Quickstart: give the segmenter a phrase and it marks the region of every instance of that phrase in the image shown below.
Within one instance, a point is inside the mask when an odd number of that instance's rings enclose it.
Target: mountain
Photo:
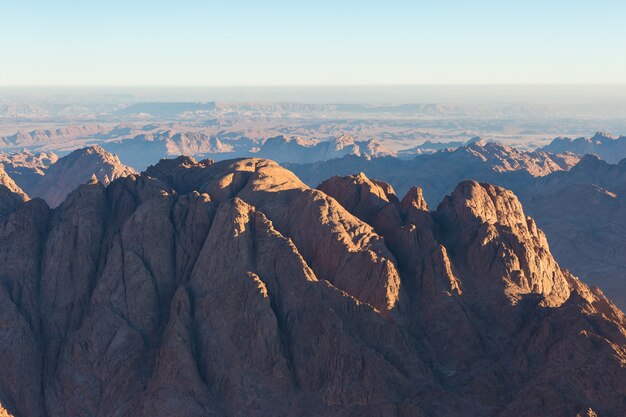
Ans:
[[[43,175],[26,190],[31,197],[42,197],[50,206],[55,207],[62,203],[67,195],[79,186],[94,179],[99,182],[106,185],[117,178],[135,174],[135,170],[121,163],[118,157],[107,152],[98,145],[77,150],[59,159],[45,170]]]
[[[142,175],[128,175],[105,186],[97,182],[81,185],[54,211],[39,199],[29,201],[0,224],[0,257],[3,261],[0,290],[0,404],[15,416],[115,415],[120,416],[420,416],[622,416],[626,411],[626,317],[596,289],[591,289],[556,264],[544,237],[511,191],[485,184],[464,181],[431,213],[416,187],[400,200],[389,185],[360,176],[332,178],[317,190],[308,188],[295,175],[275,163],[257,158],[215,162],[182,157],[153,165]]]
[[[595,156],[587,155],[571,171],[555,173],[517,187],[516,191],[520,196],[527,210],[547,233],[553,252],[560,263],[591,284],[599,286],[622,308],[626,308],[626,284],[624,272],[626,268],[626,159],[617,164],[609,164]]]
[[[199,112],[214,112],[217,105],[213,102],[202,103],[186,102],[146,102],[128,105],[112,113],[117,116],[140,115],[146,115],[159,118],[179,117],[183,117],[188,114],[192,115]]]
[[[423,189],[427,201],[432,202],[439,201],[461,181],[468,179],[475,179],[487,182],[501,181],[505,177],[507,186],[512,186],[520,181],[527,181],[528,178],[544,176],[554,172],[568,170],[579,161],[581,157],[571,154],[554,154],[540,151],[528,152],[494,142],[479,141],[470,141],[467,145],[454,149],[446,149],[433,153],[418,155],[409,160],[391,157],[370,159],[351,156],[321,162],[306,164],[284,164],[295,172],[303,181],[311,186],[315,186],[325,179],[335,175],[347,175],[362,172],[373,178],[379,178],[390,183],[401,192],[405,192],[418,183]]]
[[[3,165],[6,172],[16,183],[21,189],[31,189],[37,181],[39,181],[47,169],[58,160],[58,156],[52,152],[47,152],[33,153],[24,149],[19,152],[9,154],[0,152],[0,164]]]
[[[183,155],[198,155],[229,153],[233,151],[233,146],[223,142],[216,136],[201,132],[177,132],[170,130],[162,132],[137,135],[131,139],[103,143],[103,147],[108,151],[119,155],[123,162],[139,170],[143,170],[156,160],[167,157]]]
[[[81,138],[88,138],[93,137],[105,131],[105,126],[97,125],[72,125],[65,127],[53,129],[41,129],[29,131],[19,131],[12,135],[0,137],[0,146],[9,149],[17,149],[27,147],[35,147],[43,145],[52,144],[58,145],[61,143]]]
[[[2,164],[0,164],[0,222],[20,207],[24,202],[28,200],[28,197],[6,172],[4,169]]]
[[[450,149],[454,149],[469,145],[476,142],[481,142],[483,141],[479,136],[466,141],[455,141],[443,142],[433,141],[429,139],[418,145],[413,147],[401,150],[398,152],[398,156],[406,159],[415,157],[417,155],[428,153],[432,153],[443,150]]]
[[[323,141],[307,139],[303,139],[298,137],[288,137],[281,135],[266,140],[260,148],[255,156],[271,159],[281,163],[285,162],[294,163],[308,163],[333,159],[342,157],[346,155],[351,155],[362,156],[366,158],[394,155],[394,153],[375,140],[363,141],[357,141],[352,137],[348,135],[342,135],[338,137]]]
[[[625,158],[626,158],[626,136],[614,137],[607,133],[602,132],[598,132],[591,138],[580,137],[575,139],[564,137],[555,138],[550,144],[541,148],[542,151],[558,153],[571,152],[579,155],[594,154],[611,163],[616,163]]]
[[[365,160],[361,158],[349,157],[316,164],[288,166],[308,184],[318,184],[332,175],[344,175],[361,172],[388,182],[401,192],[405,192],[414,184],[421,185],[426,201],[436,201],[454,189],[456,182],[469,179],[489,182],[512,189],[520,198],[529,213],[546,233],[554,254],[559,263],[590,284],[601,287],[621,308],[626,308],[626,282],[623,275],[626,270],[626,199],[626,161],[613,165],[589,155],[584,157],[574,167],[568,169],[575,160],[570,154],[556,155],[541,152],[505,151],[509,148],[494,144],[487,146],[477,143],[457,150],[419,156],[409,161],[392,158]]]

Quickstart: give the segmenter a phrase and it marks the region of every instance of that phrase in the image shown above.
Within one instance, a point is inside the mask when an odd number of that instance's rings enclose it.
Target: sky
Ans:
[[[313,85],[546,84],[626,84],[626,4],[623,0],[463,1],[458,0],[312,1],[178,0],[174,1],[0,0],[0,86],[242,86]]]

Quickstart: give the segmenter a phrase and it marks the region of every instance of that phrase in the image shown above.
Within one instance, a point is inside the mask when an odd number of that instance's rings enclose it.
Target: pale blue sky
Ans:
[[[143,1],[0,0],[0,85],[270,85],[381,84],[626,83],[626,1],[616,0],[436,1],[366,1],[279,1],[213,0]]]

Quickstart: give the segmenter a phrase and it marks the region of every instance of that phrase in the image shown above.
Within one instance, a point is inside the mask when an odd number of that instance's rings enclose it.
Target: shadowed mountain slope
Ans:
[[[106,185],[117,178],[136,173],[134,169],[122,164],[117,156],[113,155],[96,145],[77,150],[59,159],[45,170],[41,176],[26,189],[28,194],[32,197],[42,197],[50,206],[55,207],[62,203],[68,194],[74,190],[80,185],[88,182],[94,179]]]
[[[117,179],[106,187],[96,182],[80,186],[54,211],[39,199],[27,202],[0,224],[0,257],[5,260],[0,278],[0,355],[0,404],[16,416],[114,415],[119,416],[459,416],[571,416],[592,411],[604,416],[622,416],[626,410],[626,319],[597,289],[591,289],[556,264],[542,233],[509,190],[475,182],[464,182],[431,213],[417,188],[399,200],[389,185],[360,176],[330,179],[317,190],[308,188],[295,175],[273,162],[257,158],[214,162],[182,158],[162,161],[142,174]]]

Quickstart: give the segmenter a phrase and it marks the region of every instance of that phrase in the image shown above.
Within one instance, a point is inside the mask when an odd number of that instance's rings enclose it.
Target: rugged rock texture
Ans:
[[[535,218],[548,237],[554,254],[559,263],[590,284],[599,286],[623,310],[626,306],[626,160],[614,165],[601,160],[594,156],[587,155],[571,171],[554,174],[524,185],[520,184],[516,189],[529,213]]]
[[[8,412],[5,408],[4,409],[0,403],[0,417],[14,417],[13,415]]]
[[[307,164],[285,164],[306,183],[313,187],[333,175],[351,175],[360,171],[373,178],[379,178],[393,184],[395,188],[404,193],[417,183],[423,187],[426,200],[430,202],[438,202],[447,194],[451,192],[460,181],[472,179],[488,182],[504,182],[508,186],[556,172],[569,170],[580,160],[579,156],[572,154],[556,154],[544,152],[528,152],[494,142],[477,140],[455,149],[445,149],[434,153],[418,155],[412,159],[406,160],[392,157],[372,158],[362,158],[350,155],[339,159]]]
[[[419,189],[414,188],[400,201],[389,185],[360,176],[331,179],[317,190],[309,189],[294,175],[273,162],[254,158],[215,163],[183,157],[151,166],[144,175],[119,178],[106,187],[97,181],[78,187],[57,209],[50,210],[41,199],[27,202],[0,224],[0,368],[0,404],[15,416],[382,416],[570,416],[581,415],[622,416],[626,411],[626,318],[597,290],[589,288],[555,264],[544,237],[510,191],[476,182],[464,182],[431,214]]]
[[[457,182],[466,179],[485,181],[509,188],[518,195],[527,211],[545,232],[558,263],[588,283],[599,287],[622,308],[626,308],[626,201],[626,160],[616,164],[610,164],[593,155],[586,155],[570,170],[563,164],[563,170],[540,176],[534,176],[524,169],[513,171],[503,171],[504,164],[497,165],[497,170],[490,168],[491,162],[499,159],[494,156],[485,159],[476,157],[470,160],[458,159],[458,163],[452,163],[453,155],[470,155],[469,150],[419,156],[412,161],[389,158],[372,159],[368,161],[360,158],[347,158],[330,161],[324,164],[294,165],[294,171],[298,174],[303,171],[305,182],[314,183],[319,177],[363,171],[392,184],[402,194],[415,184],[422,186],[426,200],[431,203],[440,201],[443,196],[453,190]],[[538,163],[512,162],[507,166],[534,166]],[[513,159],[524,152],[516,151],[508,155]],[[560,157],[552,154],[549,160],[558,161]],[[507,148],[490,145],[492,149],[498,148],[502,151]],[[570,156],[565,155],[563,160],[568,161]],[[481,148],[481,144],[477,142],[476,147]]]
[[[99,146],[92,146],[77,150],[60,159],[50,166],[40,178],[26,190],[31,197],[42,197],[50,206],[55,207],[62,203],[68,194],[79,186],[94,179],[106,185],[118,178],[137,173],[134,169],[122,164],[117,156],[109,153]]]
[[[0,163],[0,221],[17,209],[21,204],[28,200],[28,196],[23,192],[6,172]]]
[[[607,133],[602,132],[598,132],[590,138],[581,137],[574,139],[563,137],[556,138],[548,145],[540,149],[549,152],[559,152],[557,153],[569,152],[581,155],[590,154],[594,154],[599,156],[606,161],[610,163],[617,163],[626,157],[626,136],[615,137]]]
[[[58,156],[52,152],[41,152],[36,154],[26,150],[10,154],[0,152],[0,164],[4,165],[5,170],[21,189],[31,189],[35,183],[39,181],[47,169],[58,160]]]

